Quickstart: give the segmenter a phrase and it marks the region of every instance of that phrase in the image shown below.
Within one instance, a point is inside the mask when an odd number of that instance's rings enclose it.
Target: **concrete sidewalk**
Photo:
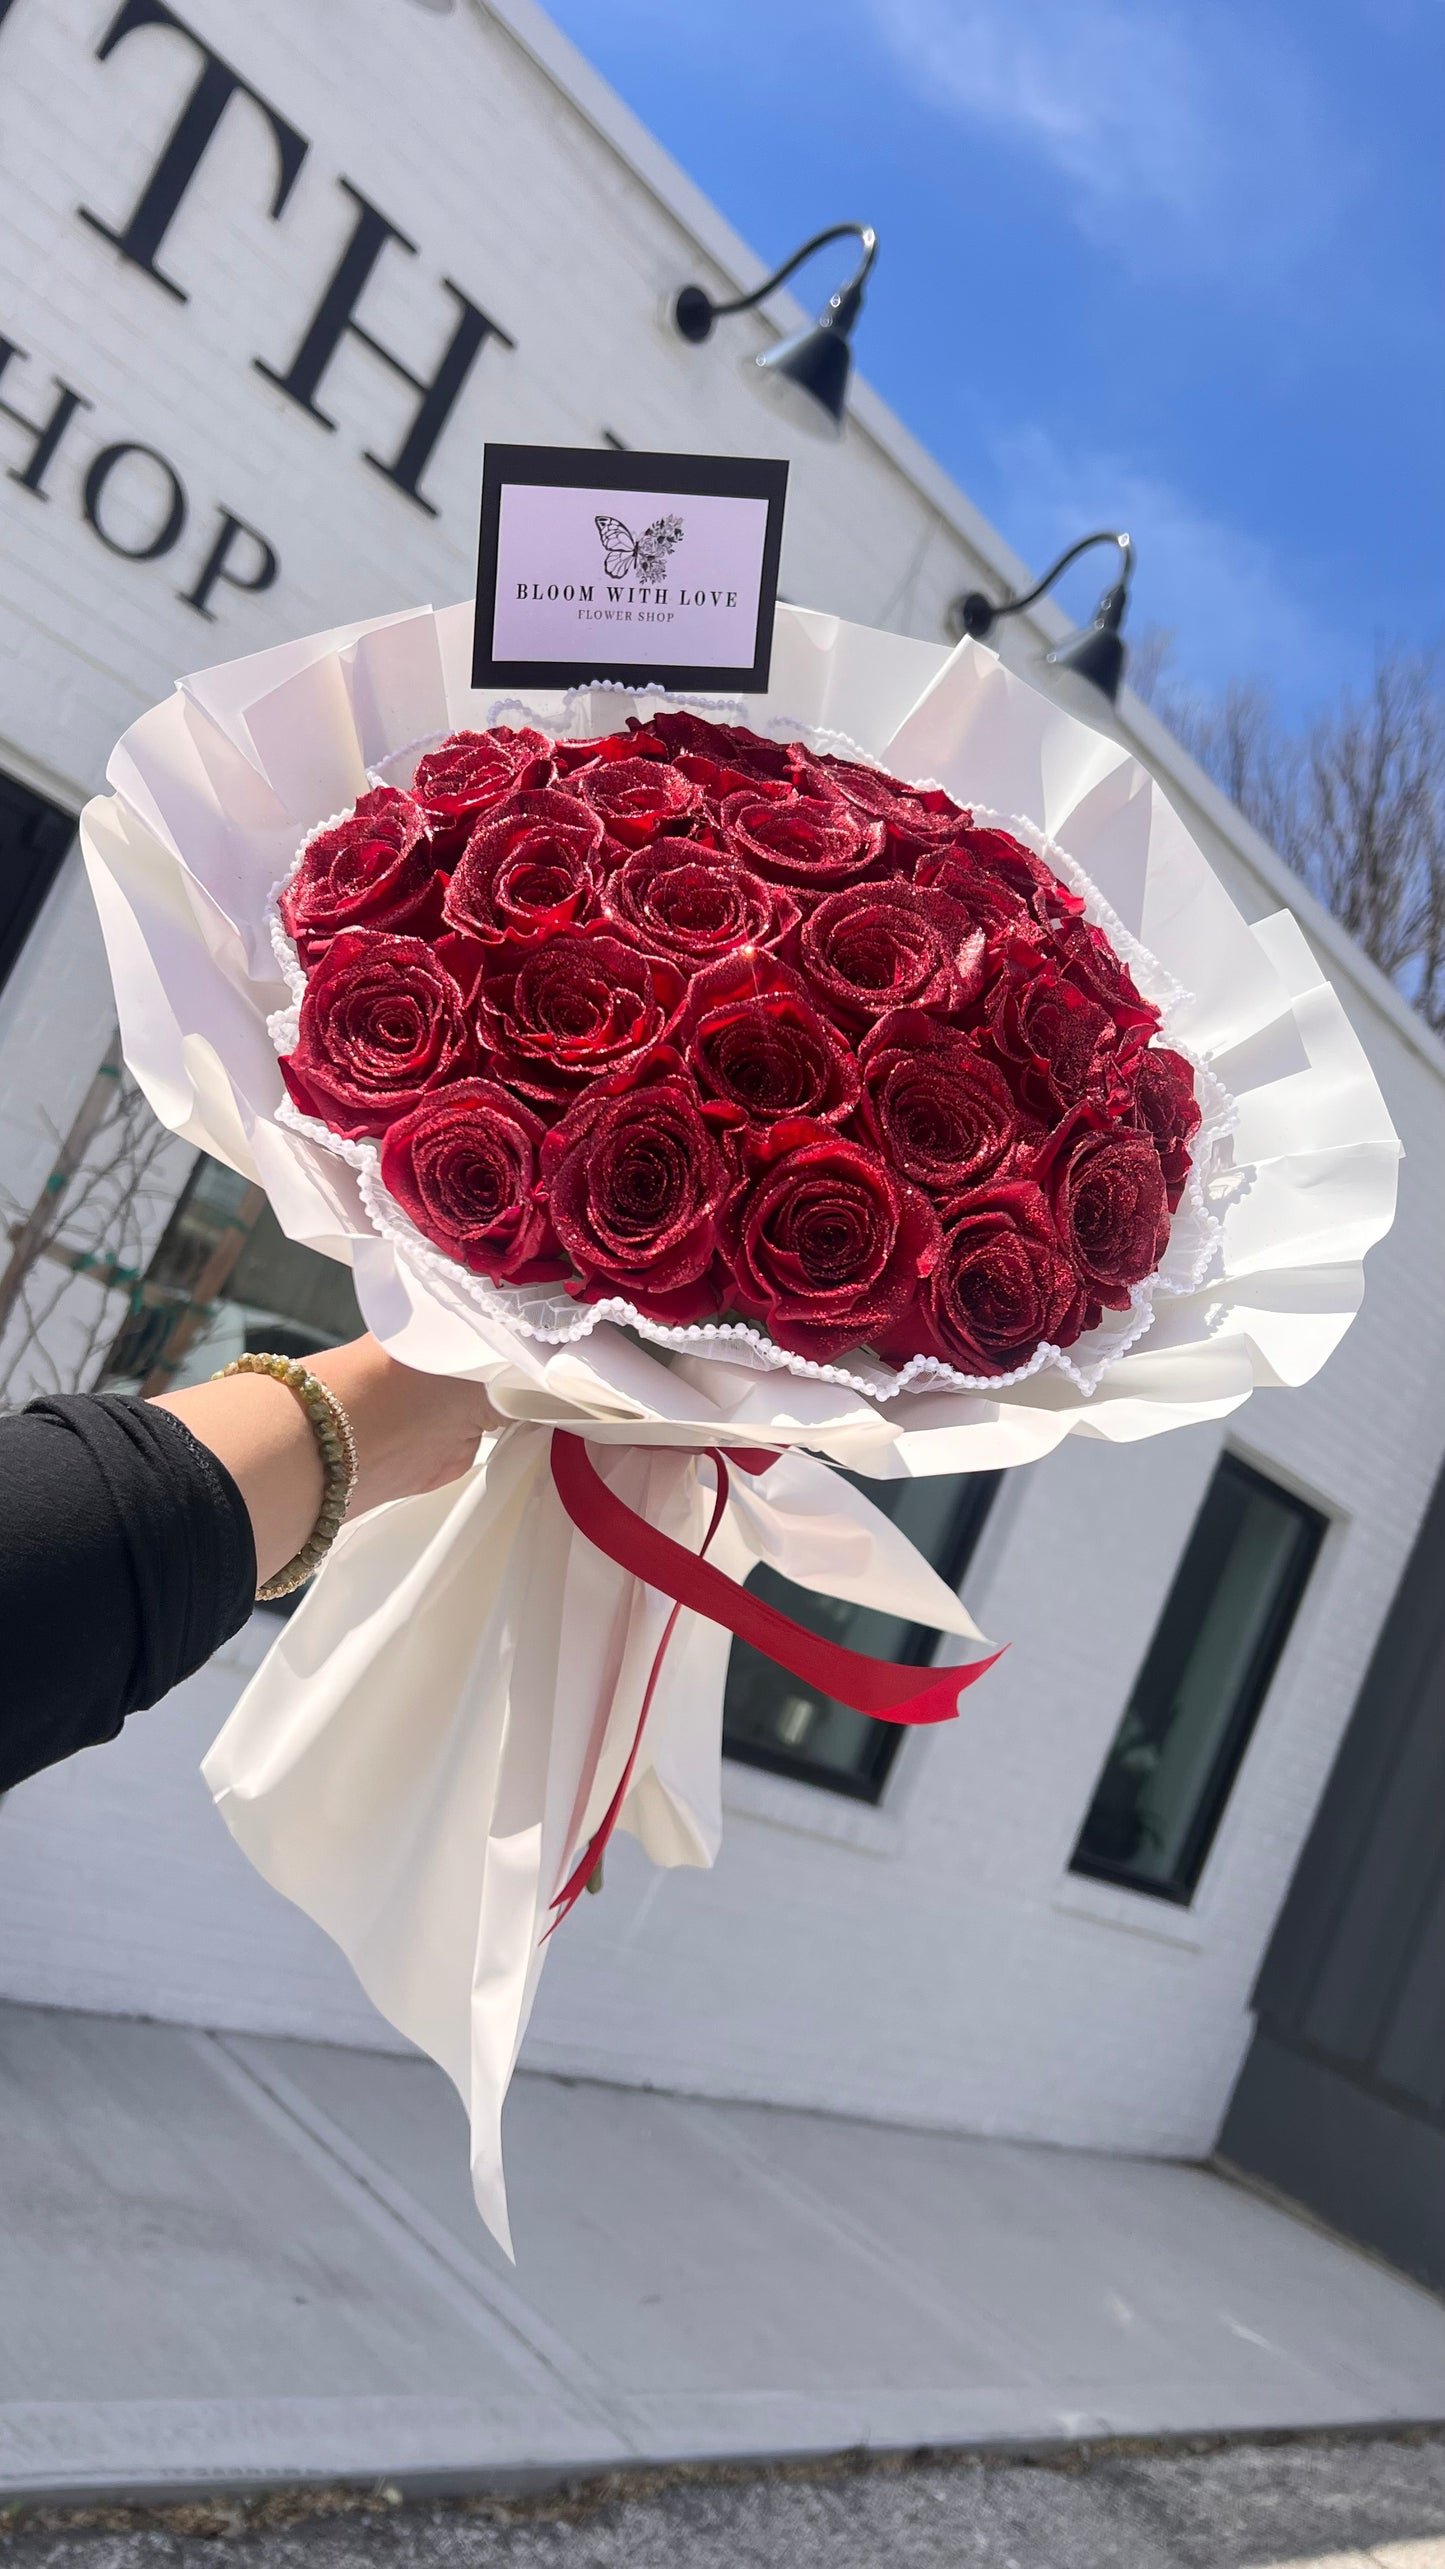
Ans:
[[[414,2059],[0,2006],[0,2494],[131,2492],[345,2478],[497,2487],[644,2461],[1417,2421],[1445,2412],[1445,2319],[1435,2299],[1288,2215],[1203,2172],[524,2076],[513,2093],[508,2145],[519,2268],[508,2268],[471,2208],[462,2112],[438,2072]]]

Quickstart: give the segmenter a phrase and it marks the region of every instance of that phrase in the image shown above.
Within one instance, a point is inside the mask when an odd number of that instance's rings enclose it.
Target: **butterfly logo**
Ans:
[[[606,574],[611,579],[634,578],[648,585],[660,583],[665,577],[668,557],[683,539],[683,521],[675,515],[661,516],[636,537],[619,518],[599,513],[595,521],[603,549]]]

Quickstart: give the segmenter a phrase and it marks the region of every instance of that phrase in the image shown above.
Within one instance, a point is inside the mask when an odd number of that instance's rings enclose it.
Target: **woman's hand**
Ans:
[[[394,1361],[370,1335],[304,1360],[347,1411],[357,1444],[358,1478],[349,1513],[354,1516],[393,1499],[431,1490],[459,1478],[472,1464],[481,1438],[502,1424],[480,1385],[410,1369]],[[320,1512],[325,1479],[315,1437],[302,1405],[284,1384],[265,1374],[247,1372],[158,1397],[156,1405],[172,1411],[229,1472],[247,1505],[256,1544],[258,1586],[274,1576],[301,1549]]]

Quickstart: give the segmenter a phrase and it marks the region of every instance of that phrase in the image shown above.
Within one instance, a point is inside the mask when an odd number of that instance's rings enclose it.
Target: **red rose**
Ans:
[[[538,1185],[540,1148],[546,1130],[538,1117],[490,1081],[469,1079],[448,1083],[387,1129],[381,1144],[381,1172],[385,1185],[424,1236],[472,1271],[511,1284],[559,1280],[567,1274]]]
[[[325,1122],[332,1131],[350,1137],[378,1133],[418,1104],[427,1092],[471,1068],[472,1045],[459,988],[431,946],[422,939],[347,929],[336,935],[310,970],[301,1004],[297,1047],[280,1065],[288,1091],[302,1111]]]
[[[1108,1105],[1122,1093],[1118,1031],[1107,1009],[1065,978],[1057,965],[1026,938],[1005,947],[1003,968],[985,1002],[988,1041],[1012,1077],[1025,1109],[1052,1125],[1082,1101]]]
[[[858,1028],[889,1012],[906,1006],[953,1008],[975,995],[983,976],[984,936],[944,894],[922,891],[907,883],[886,882],[825,896],[802,922],[792,947],[798,967],[834,1015]]]
[[[786,792],[789,767],[789,745],[766,739],[742,726],[715,724],[688,712],[662,712],[634,733],[639,749],[657,743],[685,777],[697,784],[714,803],[749,785],[755,793]]]
[[[668,960],[652,958],[599,923],[559,930],[523,947],[510,942],[487,950],[476,995],[492,1073],[526,1097],[555,1107],[582,1085],[625,1068],[666,1034],[683,995],[684,978]]]
[[[858,1067],[844,1038],[819,1012],[801,978],[768,954],[724,960],[695,976],[675,1036],[704,1097],[752,1124],[768,1125],[781,1117],[805,1116],[824,1124],[840,1121],[854,1109],[862,1092]]]
[[[608,902],[616,917],[650,949],[668,954],[686,972],[694,972],[747,946],[770,948],[797,917],[796,906],[784,890],[761,879],[728,853],[705,848],[688,837],[662,838],[632,854],[613,876],[608,888]]]
[[[549,743],[534,730],[499,727],[486,732],[458,731],[419,760],[411,791],[424,808],[437,843],[453,851],[461,845],[475,821],[516,790],[547,785],[551,774]]]
[[[902,857],[952,838],[971,818],[940,788],[919,788],[835,755],[825,755],[814,762],[831,784],[866,819],[886,824],[892,853]]]
[[[1083,901],[1067,889],[1044,860],[1005,830],[970,826],[958,833],[952,848],[983,874],[991,876],[1015,892],[1035,918],[1045,925],[1082,914]]]
[[[669,763],[651,756],[606,758],[575,772],[569,781],[573,789],[600,818],[610,839],[627,848],[641,847],[670,825],[675,825],[696,808],[700,800],[699,788]]]
[[[1116,954],[1102,930],[1081,917],[1063,922],[1053,930],[1052,951],[1062,964],[1066,977],[1106,1009],[1121,1033],[1135,1033],[1146,1039],[1160,1027],[1160,1012],[1142,996],[1130,972]]]
[[[1131,1289],[1158,1268],[1169,1237],[1169,1210],[1159,1153],[1147,1135],[1083,1127],[1052,1154],[1049,1175],[1060,1242],[1090,1289],[1092,1298],[1107,1308],[1128,1308]]]
[[[742,1183],[727,1210],[729,1257],[740,1305],[762,1317],[775,1343],[789,1351],[825,1363],[846,1349],[877,1343],[897,1331],[931,1270],[939,1249],[939,1220],[924,1196],[888,1169],[875,1152],[813,1124],[803,1122],[774,1126],[761,1172]]]
[[[728,1189],[727,1163],[699,1110],[696,1094],[676,1054],[664,1046],[632,1078],[609,1082],[576,1101],[544,1145],[543,1167],[555,1228],[581,1279],[581,1289],[589,1299],[620,1292],[649,1317],[678,1324],[715,1312],[726,1290],[715,1275],[719,1208]]]
[[[1019,893],[1000,877],[984,870],[972,860],[965,845],[955,843],[924,850],[915,861],[913,880],[922,888],[943,892],[963,910],[971,926],[993,937],[1001,931],[1026,926],[1032,917]]]
[[[1004,1167],[1023,1139],[1018,1109],[1001,1071],[981,1054],[971,1037],[915,1009],[884,1017],[860,1045],[859,1058],[873,1124],[887,1157],[914,1183],[946,1201],[981,1186]]]
[[[644,757],[665,759],[668,754],[664,744],[636,729],[587,739],[558,739],[552,746],[552,758],[558,773],[569,778],[577,770],[599,762]]]
[[[1192,1162],[1191,1146],[1202,1119],[1195,1093],[1193,1069],[1186,1059],[1166,1047],[1152,1046],[1140,1055],[1135,1072],[1134,1119],[1140,1129],[1148,1132],[1159,1151],[1170,1213],[1176,1210],[1184,1191]]]
[[[1027,1364],[1042,1343],[1060,1347],[1072,1344],[1090,1316],[1079,1278],[1063,1251],[1042,1189],[1030,1182],[1001,1183],[975,1199],[946,1227],[940,1256],[927,1287],[925,1309],[933,1330],[936,1352],[967,1373],[984,1376],[1011,1372]]]
[[[519,793],[474,826],[448,887],[443,908],[447,923],[465,935],[490,943],[503,937],[530,938],[586,915],[594,896],[593,861],[602,843],[602,824],[596,815],[565,792],[549,789]]]
[[[353,925],[402,932],[440,923],[440,899],[436,852],[426,834],[426,817],[412,796],[382,785],[363,794],[347,817],[312,839],[279,903],[281,918],[296,943],[302,965],[309,965],[341,928]]]
[[[835,792],[823,797],[789,790],[766,800],[749,789],[727,796],[720,813],[727,844],[755,872],[798,889],[827,891],[861,876],[881,857],[885,836],[883,823],[866,821]]]

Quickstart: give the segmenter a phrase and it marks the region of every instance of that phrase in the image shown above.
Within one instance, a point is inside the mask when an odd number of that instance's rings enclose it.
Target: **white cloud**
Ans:
[[[1285,710],[1304,710],[1337,685],[1342,659],[1350,658],[1348,639],[1322,622],[1295,589],[1269,542],[1201,508],[1167,482],[1115,456],[1066,454],[1043,427],[1014,430],[994,443],[992,511],[1011,545],[1040,572],[1071,541],[1093,527],[1117,528],[1133,537],[1137,557],[1129,620],[1136,637],[1152,624],[1175,634],[1174,663],[1182,679],[1213,693],[1235,679],[1262,679],[1274,689]],[[1111,557],[1101,550],[1071,574],[1070,602],[1084,611],[1110,576]]]
[[[1008,138],[1046,164],[1064,183],[1072,216],[1083,231],[1145,268],[1186,253],[1193,264],[1214,268],[1247,257],[1257,279],[1261,256],[1278,265],[1316,239],[1338,202],[1346,158],[1304,59],[1234,12],[1185,13],[1175,0],[862,0],[868,15],[916,90],[964,125]]]

